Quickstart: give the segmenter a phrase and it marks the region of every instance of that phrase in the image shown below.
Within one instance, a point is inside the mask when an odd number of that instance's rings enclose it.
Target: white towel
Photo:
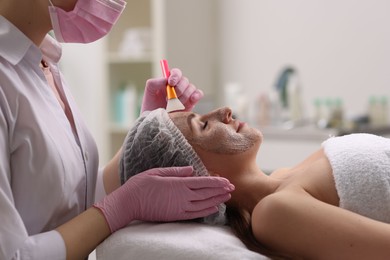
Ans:
[[[179,260],[183,259],[188,260],[218,260],[225,259],[234,260],[238,259],[253,260],[267,260],[269,258],[249,250],[245,246],[232,232],[230,228],[226,226],[215,226],[198,223],[148,223],[138,222],[131,225],[114,233],[101,244],[96,250],[97,260],[157,260]]]
[[[369,134],[353,134],[339,137],[333,137],[329,139],[322,144],[325,152],[330,162],[333,171],[336,187],[340,200],[340,207],[379,221],[390,223],[390,139]]]

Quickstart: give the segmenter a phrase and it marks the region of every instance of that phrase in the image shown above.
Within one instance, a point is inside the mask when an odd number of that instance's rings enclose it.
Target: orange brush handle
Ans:
[[[173,87],[168,84],[167,84],[166,88],[167,96],[167,102],[166,111],[169,113],[174,111],[185,110],[185,107],[180,101],[177,97],[176,91],[175,91],[174,87]],[[168,64],[169,63],[165,60],[161,60],[160,63],[164,77],[168,80],[169,76],[170,76],[170,72]]]
[[[167,95],[167,99],[169,100],[175,98],[177,98],[177,95],[175,91],[174,87],[172,87],[169,85],[167,85],[166,89]]]

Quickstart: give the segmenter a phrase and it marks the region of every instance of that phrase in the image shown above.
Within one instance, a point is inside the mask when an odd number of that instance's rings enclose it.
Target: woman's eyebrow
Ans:
[[[187,123],[191,131],[193,131],[192,126],[192,119],[197,116],[193,113],[194,114],[190,114],[187,118]]]

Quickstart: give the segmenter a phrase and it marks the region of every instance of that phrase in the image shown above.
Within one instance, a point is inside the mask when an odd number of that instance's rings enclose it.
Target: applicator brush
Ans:
[[[168,84],[167,84],[166,88],[167,94],[167,105],[166,110],[168,113],[171,112],[185,109],[185,107],[178,98],[174,88]],[[160,62],[163,74],[166,79],[168,79],[170,75],[170,72],[167,60],[162,59]]]

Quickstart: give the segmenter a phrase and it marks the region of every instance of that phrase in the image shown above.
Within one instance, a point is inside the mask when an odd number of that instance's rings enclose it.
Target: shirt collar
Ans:
[[[44,59],[49,62],[54,63],[58,63],[61,57],[62,53],[62,48],[58,41],[56,40],[48,34],[47,34],[41,44],[40,47]]]
[[[19,63],[29,52],[30,49],[32,53],[30,57],[35,60],[34,63],[38,63],[42,59],[42,55],[47,61],[57,63],[61,57],[62,51],[61,45],[53,38],[49,35],[46,35],[39,48],[27,37],[16,27],[11,23],[7,19],[0,15],[0,57],[2,57],[12,64],[15,65]]]

